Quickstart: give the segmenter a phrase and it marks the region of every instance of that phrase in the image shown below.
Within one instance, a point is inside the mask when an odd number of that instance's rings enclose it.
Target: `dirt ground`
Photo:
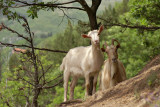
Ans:
[[[160,55],[151,60],[140,72],[140,74],[128,80],[124,81],[120,83],[114,87],[104,91],[99,91],[95,94],[92,96],[88,97],[85,101],[79,100],[70,101],[61,103],[59,106],[60,107],[160,107]]]

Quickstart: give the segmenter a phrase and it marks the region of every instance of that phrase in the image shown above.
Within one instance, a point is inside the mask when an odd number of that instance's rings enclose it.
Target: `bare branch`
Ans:
[[[98,8],[101,3],[102,0],[92,0],[92,4],[91,8],[93,12],[96,12]]]
[[[23,24],[23,28],[24,26],[25,28],[26,29],[28,34],[29,34],[30,39],[27,37],[25,37],[21,34],[20,34],[16,31],[6,26],[2,23],[2,25],[0,27],[2,29],[7,29],[7,30],[12,32],[13,33],[17,34],[18,36],[19,37],[20,37],[26,40],[30,43],[33,41],[32,38],[33,33],[31,33],[29,25],[27,21],[24,17],[20,16],[20,18],[22,18],[26,24]],[[33,49],[33,48],[37,50],[49,51],[52,52],[67,53],[66,51],[56,50],[47,49],[43,48],[37,48],[33,46],[23,45],[24,44],[20,45],[19,45],[7,43],[0,42],[0,44],[5,46],[12,47],[16,47],[14,46],[19,47],[25,47]]]
[[[21,77],[19,77],[20,79],[24,81],[33,86],[35,86],[35,85]]]
[[[52,52],[65,53],[67,53],[67,51],[55,50],[48,49],[44,48],[40,48],[34,47],[34,49],[39,50]],[[30,48],[30,47],[29,46],[29,48]]]
[[[63,14],[62,19],[59,25],[58,26],[62,23],[65,16],[69,19],[72,20],[73,23],[75,21],[73,19],[80,21],[78,20],[80,19],[74,18],[72,18],[67,15],[63,9],[59,8],[63,13],[64,15]]]
[[[39,81],[40,81],[42,77],[46,74],[53,65],[50,65],[44,73],[39,77]]]
[[[6,26],[2,23],[2,27],[3,29],[7,29],[9,31],[18,35],[18,37],[20,37],[28,41],[30,41],[29,38],[25,37],[21,34],[14,30]]]
[[[3,100],[4,104],[5,102],[7,106],[10,107],[11,107],[11,106],[8,101],[9,100],[4,101],[3,98],[3,97],[4,96],[0,95],[1,100]],[[0,94],[1,94],[1,93],[0,92]]]
[[[68,6],[64,7],[66,6],[60,6],[63,5],[69,4],[77,2],[76,0],[74,1],[63,3],[47,4],[42,4],[38,3],[40,4],[36,3],[30,3],[23,1],[17,0],[13,0],[19,3],[22,3],[24,5],[16,6],[9,6],[12,8],[27,7],[30,6],[35,6],[48,7],[61,8],[68,9],[72,9],[83,10],[84,12],[84,9],[83,8],[75,7],[66,7]],[[7,7],[6,5],[5,7]]]
[[[30,39],[30,41],[28,42],[32,43],[33,39],[32,34],[34,33],[31,33],[30,27],[26,18],[21,16],[20,16],[24,21],[26,23],[24,27],[25,27],[25,28],[28,32]]]
[[[45,76],[45,72],[42,64],[40,60],[37,58],[37,63],[38,61],[41,67],[43,80],[43,84],[45,84],[46,81]],[[40,82],[40,79],[39,80]]]
[[[31,46],[25,45],[21,44],[23,45],[19,45],[7,43],[0,42],[0,46],[1,45],[9,47],[22,47],[31,48]],[[67,53],[67,51],[55,50],[43,48],[40,48],[34,47],[34,49],[39,50],[52,52],[65,53]]]
[[[71,4],[76,2],[78,1],[74,0],[73,1],[62,3],[56,3],[58,4],[55,3],[54,5],[62,5]]]
[[[47,86],[49,87],[45,86],[47,87],[38,87],[41,89],[47,89],[52,88],[62,83],[63,81],[63,79],[61,79],[61,80],[52,86]]]
[[[109,21],[108,21],[105,19],[98,17],[98,19],[102,20],[108,23],[103,25],[107,27],[110,26],[119,26],[125,28],[139,29],[147,30],[152,31],[154,31],[160,29],[160,27],[158,26],[153,26],[147,27],[149,26],[135,25],[130,25],[118,23],[112,23]]]
[[[77,0],[75,1],[79,2],[84,9],[85,11],[89,12],[91,10],[89,6],[88,5],[85,0]]]
[[[55,78],[54,79],[49,81],[44,84],[44,85],[56,80],[64,75],[61,74]]]

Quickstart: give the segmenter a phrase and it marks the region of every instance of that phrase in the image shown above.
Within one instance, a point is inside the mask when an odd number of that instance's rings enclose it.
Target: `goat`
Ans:
[[[101,89],[104,90],[112,87],[118,84],[118,83],[123,81],[126,80],[126,76],[125,69],[121,61],[119,60],[118,59],[118,55],[117,51],[120,46],[120,44],[117,40],[113,39],[112,40],[112,45],[110,46],[109,47],[105,41],[105,43],[102,48],[101,48],[103,52],[106,52],[108,56],[108,58],[104,63],[104,67],[101,74]],[[114,42],[116,41],[118,43],[117,46],[114,46]],[[106,46],[106,49],[104,49],[104,45]]]
[[[84,77],[85,79],[85,83],[86,91],[85,96],[88,96],[89,94],[89,90],[90,86],[89,81],[90,81],[89,79],[90,77],[94,77],[93,84],[93,88],[92,93],[93,95],[96,91],[97,78],[102,65],[103,65],[104,59],[103,54],[100,48],[99,36],[103,29],[103,26],[102,26],[98,29],[100,30],[94,30],[89,32],[87,36],[86,34],[80,35],[85,38],[90,38],[91,42],[91,46],[83,47],[77,47],[69,50],[69,51],[65,57],[64,56],[63,61],[60,67],[60,70],[64,70],[64,101],[67,101],[68,82],[70,76],[70,74],[73,78],[71,82],[70,89],[70,100],[73,100],[74,94],[74,89],[76,84],[79,77]]]

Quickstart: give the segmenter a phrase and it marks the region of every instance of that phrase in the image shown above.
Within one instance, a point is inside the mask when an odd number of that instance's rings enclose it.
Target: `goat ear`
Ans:
[[[85,34],[80,35],[84,38],[91,38],[91,37]]]
[[[99,34],[103,31],[104,27],[102,24],[99,29],[98,34],[101,35]]]
[[[103,48],[101,48],[102,52],[105,52],[105,49]]]

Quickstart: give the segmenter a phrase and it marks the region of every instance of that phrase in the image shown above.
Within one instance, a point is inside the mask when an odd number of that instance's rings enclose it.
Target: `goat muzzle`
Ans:
[[[113,58],[112,61],[112,62],[116,63],[114,62],[117,62],[117,58]]]
[[[97,40],[95,40],[95,44],[99,44],[99,41]]]

